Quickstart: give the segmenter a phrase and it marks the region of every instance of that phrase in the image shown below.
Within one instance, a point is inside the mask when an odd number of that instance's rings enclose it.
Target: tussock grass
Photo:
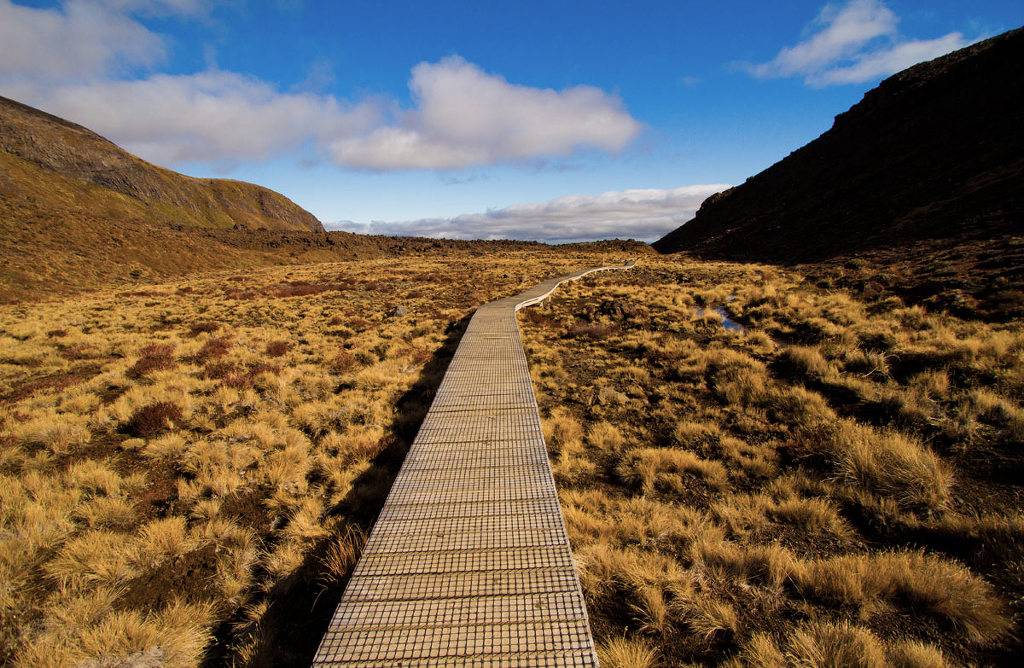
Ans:
[[[1019,567],[1024,555],[1017,486],[1024,463],[1019,446],[1024,392],[1024,338],[1018,325],[994,325],[904,306],[898,299],[870,305],[840,291],[819,289],[796,273],[766,266],[645,258],[634,271],[591,278],[554,295],[549,303],[520,315],[571,542],[574,547],[597,641],[603,650],[649,648],[654,665],[718,664],[768,666],[936,666],[1009,662],[1020,652]],[[723,305],[746,332],[726,332],[713,311]],[[604,387],[622,396],[614,401],[602,395]]]
[[[904,605],[910,614],[935,616],[975,642],[991,641],[1006,633],[1010,625],[1003,608],[987,583],[959,564],[938,557],[917,552],[905,552],[840,557],[803,564],[797,578],[801,586],[811,594],[866,610],[883,600],[892,605]]]
[[[820,445],[832,462],[837,480],[854,487],[891,499],[904,506],[938,510],[948,503],[954,478],[948,468],[936,454],[913,437],[897,432],[884,432],[847,420],[842,420],[827,429]]]
[[[598,655],[601,665],[611,668],[651,668],[657,664],[657,654],[655,649],[643,640],[621,638],[612,639],[598,647]]]
[[[627,483],[639,488],[646,494],[652,494],[657,490],[682,491],[688,482],[685,474],[691,474],[708,485],[714,487],[723,487],[727,482],[727,476],[724,466],[718,461],[703,459],[691,451],[650,448],[636,448],[628,452],[617,468],[618,475]]]

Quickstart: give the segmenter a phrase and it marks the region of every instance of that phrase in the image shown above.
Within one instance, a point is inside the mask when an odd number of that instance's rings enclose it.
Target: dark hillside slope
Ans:
[[[868,250],[896,249],[923,241],[930,248],[934,240],[987,241],[1021,233],[1021,212],[1024,201],[1024,29],[1018,29],[893,75],[866,94],[861,102],[837,117],[830,131],[741,185],[707,199],[693,219],[653,244],[661,252],[685,251],[703,257],[790,263],[815,262]]]

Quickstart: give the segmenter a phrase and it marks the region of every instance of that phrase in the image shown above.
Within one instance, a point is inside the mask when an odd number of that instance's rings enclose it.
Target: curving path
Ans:
[[[314,666],[496,665],[509,666],[597,666],[595,650],[548,459],[532,385],[515,315],[518,309],[543,301],[558,285],[596,271],[628,267],[603,267],[549,280],[518,295],[489,303],[475,311],[400,471],[314,659]]]

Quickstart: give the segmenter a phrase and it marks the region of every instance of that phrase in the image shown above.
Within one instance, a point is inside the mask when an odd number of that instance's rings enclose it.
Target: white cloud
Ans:
[[[328,227],[362,233],[460,239],[519,239],[551,242],[580,241],[615,238],[654,240],[691,218],[706,197],[729,187],[726,183],[688,186],[671,189],[636,189],[605,193],[595,196],[572,195],[538,203],[517,204],[508,207],[452,217],[393,222],[376,221],[366,224],[342,221]]]
[[[376,104],[366,102],[356,105],[345,105],[332,97],[305,93],[283,93],[261,81],[229,72],[213,70],[193,75],[156,75],[140,80],[105,80],[47,88],[26,86],[13,87],[14,95],[57,115],[71,119],[113,139],[134,153],[159,163],[175,163],[189,161],[218,162],[268,158],[311,141],[328,141],[334,137],[366,131],[379,123],[380,114]]]
[[[128,15],[99,2],[84,0],[69,0],[57,9],[36,9],[14,4],[8,0],[0,0],[0,71],[0,75],[9,78],[29,78],[37,80],[69,79],[95,76],[125,67],[154,65],[165,57],[165,48],[162,38]]]
[[[806,84],[814,86],[859,83],[894,73],[914,64],[940,56],[969,44],[960,33],[952,33],[932,40],[907,40],[898,31],[898,18],[881,0],[851,0],[842,6],[826,5],[810,27],[810,36],[796,45],[784,48],[769,62],[744,66],[748,72],[759,78],[803,77]]]
[[[331,153],[339,163],[375,169],[406,168],[454,168],[544,156],[566,155],[582,147],[618,151],[637,135],[641,127],[625,110],[620,100],[594,87],[579,86],[560,91],[515,85],[457,57],[449,57],[438,63],[421,63],[413,68],[410,86],[416,105],[414,109],[399,115],[398,122],[379,128],[365,136],[340,139],[330,145]]]
[[[207,0],[94,0],[97,2],[118,11],[134,13],[150,16],[165,16],[169,15],[196,16],[206,14],[212,3]]]
[[[886,49],[860,55],[849,65],[836,67],[826,70],[814,76],[812,82],[819,85],[858,83],[897,72],[919,63],[967,46],[970,42],[959,31],[931,40],[917,40],[902,42]]]
[[[350,102],[315,92],[330,79],[330,62],[315,62],[309,80],[287,91],[261,80],[209,66],[206,71],[185,75],[152,74],[139,78],[125,76],[133,69],[150,68],[166,57],[165,41],[135,17],[161,15],[197,16],[208,12],[203,0],[66,0],[56,9],[35,9],[0,0],[0,93],[92,128],[150,161],[169,163],[196,161],[225,164],[240,160],[269,158],[296,150],[329,158],[339,165],[378,170],[413,169],[450,169],[568,155],[579,149],[620,151],[641,129],[617,97],[592,86],[577,86],[560,91],[516,85],[457,57],[415,65],[409,83],[415,106],[401,110],[394,101],[370,98]]]

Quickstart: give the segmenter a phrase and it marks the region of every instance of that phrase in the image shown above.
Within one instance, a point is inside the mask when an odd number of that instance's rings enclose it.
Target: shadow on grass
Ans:
[[[254,666],[309,665],[326,630],[347,581],[325,583],[322,562],[334,536],[322,541],[308,553],[301,567],[291,576],[277,585],[267,598],[271,605],[262,623],[263,637],[257,654],[249,664]],[[396,405],[396,417],[390,426],[387,446],[372,460],[370,467],[353,482],[351,490],[344,500],[330,511],[332,515],[344,517],[348,523],[359,527],[368,535],[382,508],[407,452],[415,437],[471,316],[467,316],[447,327],[444,343],[427,362],[415,384],[400,397]],[[222,662],[214,660],[213,666]]]

